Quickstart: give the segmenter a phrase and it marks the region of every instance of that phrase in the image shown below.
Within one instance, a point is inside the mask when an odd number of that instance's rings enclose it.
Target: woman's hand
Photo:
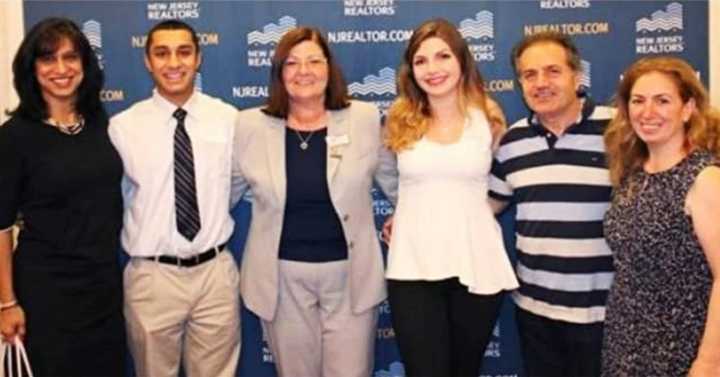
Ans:
[[[23,309],[18,305],[5,309],[0,312],[0,332],[5,342],[13,343],[17,335],[23,340],[26,330],[25,326],[26,324],[25,315]]]
[[[382,241],[389,245],[391,237],[393,222],[393,217],[392,215],[387,217],[382,227],[382,231],[381,235]]]

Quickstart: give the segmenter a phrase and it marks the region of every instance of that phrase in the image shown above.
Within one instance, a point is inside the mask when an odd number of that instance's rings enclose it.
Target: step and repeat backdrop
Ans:
[[[428,18],[443,17],[454,23],[466,39],[486,82],[487,89],[502,105],[510,122],[526,115],[519,86],[511,69],[509,56],[513,45],[526,35],[545,30],[556,30],[573,36],[581,51],[584,83],[597,102],[608,103],[624,68],[639,57],[661,54],[679,55],[691,62],[704,82],[708,84],[708,1],[612,1],[586,0],[492,1],[408,1],[386,0],[278,1],[61,1],[25,1],[24,8],[26,29],[47,16],[64,16],[76,20],[90,40],[105,70],[107,84],[101,95],[110,113],[114,114],[151,94],[152,82],[143,65],[145,34],[154,23],[169,19],[180,19],[194,26],[199,34],[204,60],[195,84],[196,89],[243,108],[262,104],[268,93],[269,66],[276,44],[284,32],[298,25],[314,25],[325,31],[334,53],[340,62],[353,97],[373,102],[385,112],[396,95],[395,75],[402,54],[414,27]],[[485,355],[486,359],[482,376],[519,376],[522,370],[511,303],[507,299]],[[250,312],[243,311],[243,344],[238,376],[274,377],[273,361],[257,320]],[[394,333],[389,320],[390,307],[385,303],[380,306],[374,377],[402,377],[404,373],[394,342]],[[234,211],[238,226],[232,245],[239,262],[250,215],[248,201],[243,201]],[[393,210],[379,192],[373,192],[377,225]],[[509,251],[513,255],[510,213],[501,218]]]

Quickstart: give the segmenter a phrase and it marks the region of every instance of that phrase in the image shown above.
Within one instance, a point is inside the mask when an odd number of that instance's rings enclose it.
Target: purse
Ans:
[[[29,377],[33,377],[32,369],[31,369],[27,353],[22,342],[19,337],[15,337],[15,344],[0,340],[0,377],[21,377],[25,376]]]

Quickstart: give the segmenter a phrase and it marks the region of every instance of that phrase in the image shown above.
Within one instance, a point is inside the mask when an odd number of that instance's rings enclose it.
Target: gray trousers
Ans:
[[[279,270],[279,300],[276,314],[272,322],[263,321],[262,324],[276,364],[279,377],[368,377],[372,374],[377,317],[377,307],[372,308],[357,314],[351,311],[348,266],[348,261],[317,263],[310,263],[280,260]]]

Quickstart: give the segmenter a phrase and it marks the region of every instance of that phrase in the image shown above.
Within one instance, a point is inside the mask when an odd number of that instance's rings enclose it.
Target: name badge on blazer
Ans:
[[[333,158],[341,159],[342,155],[340,152],[340,147],[350,144],[350,140],[347,134],[342,135],[332,136],[328,135],[325,139],[327,144],[330,149],[330,157]]]

